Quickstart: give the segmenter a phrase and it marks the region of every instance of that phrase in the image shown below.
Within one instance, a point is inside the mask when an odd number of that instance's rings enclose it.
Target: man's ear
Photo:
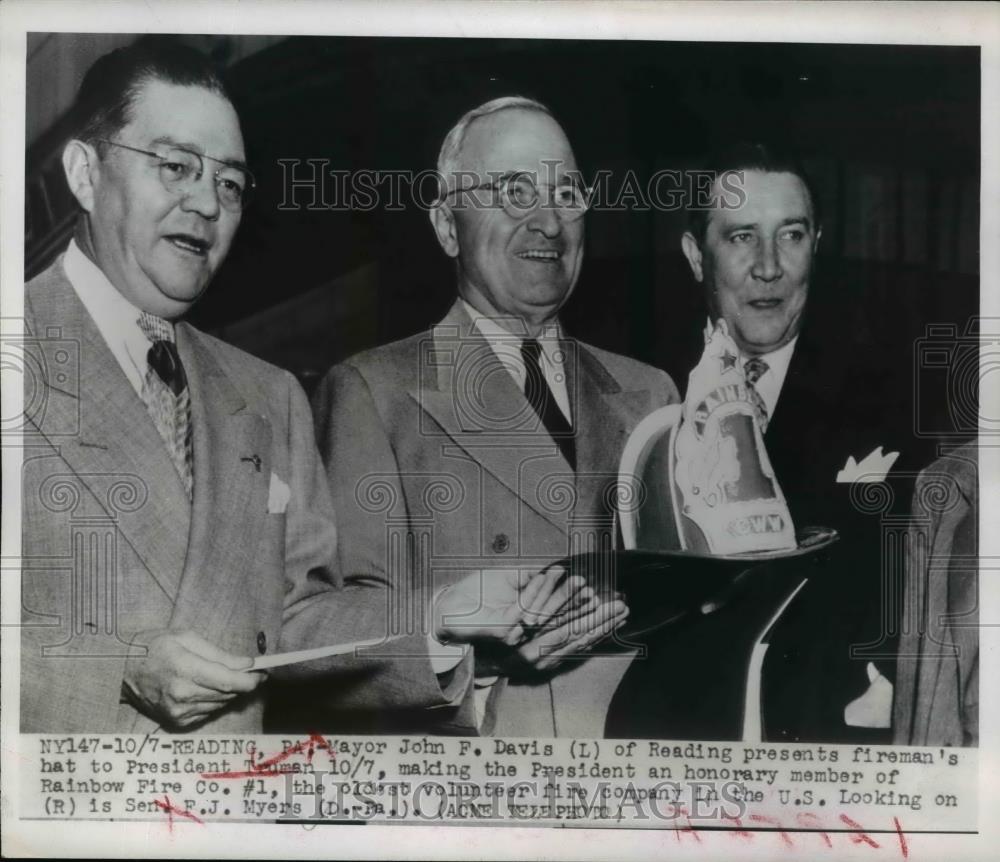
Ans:
[[[683,234],[681,241],[682,250],[689,263],[694,277],[699,283],[703,281],[702,254],[699,244],[691,232],[688,231]]]
[[[816,233],[813,244],[813,255],[818,251],[818,248],[822,234],[822,227],[818,227]]]
[[[65,145],[62,155],[62,161],[69,188],[83,210],[89,213],[93,211],[94,201],[94,185],[98,168],[98,156],[96,151],[92,146],[74,138]]]
[[[454,213],[447,204],[441,203],[429,209],[429,216],[438,240],[441,246],[447,255],[453,258],[458,257],[459,247]]]

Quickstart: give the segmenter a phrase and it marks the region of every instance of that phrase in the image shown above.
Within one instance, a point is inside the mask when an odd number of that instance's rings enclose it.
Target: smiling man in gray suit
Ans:
[[[237,114],[209,61],[191,49],[156,40],[140,42],[100,58],[86,75],[76,104],[78,123],[62,157],[68,183],[82,213],[68,250],[25,288],[26,362],[22,535],[21,729],[28,732],[146,732],[157,728],[252,732],[262,728],[264,674],[251,671],[252,656],[387,636],[393,596],[377,578],[342,575],[335,565],[337,533],[305,395],[292,376],[178,321],[205,290],[230,248],[252,185]],[[415,630],[394,639],[381,658],[350,655],[295,665],[289,673],[311,679],[315,698],[372,709],[454,707],[470,699],[471,662],[461,657],[432,662],[430,633],[449,638],[445,614],[464,606],[458,589],[437,606],[435,632]],[[497,639],[519,631],[513,588],[498,599]]]
[[[545,106],[519,96],[491,101],[467,113],[445,138],[437,166],[447,188],[430,215],[439,244],[456,265],[458,298],[444,319],[430,331],[356,356],[331,370],[317,391],[314,407],[320,444],[342,526],[341,565],[353,570],[413,579],[424,589],[438,590],[472,571],[487,583],[513,569],[538,571],[572,552],[611,547],[615,482],[621,450],[634,425],[653,409],[677,400],[677,391],[666,373],[566,337],[557,316],[576,284],[582,261],[586,198],[567,136]],[[602,736],[607,703],[633,654],[606,640],[628,612],[621,601],[591,598],[538,631],[528,630],[521,642],[496,649],[475,638],[477,722],[463,731],[528,736]],[[408,556],[397,553],[402,546],[416,549]]]

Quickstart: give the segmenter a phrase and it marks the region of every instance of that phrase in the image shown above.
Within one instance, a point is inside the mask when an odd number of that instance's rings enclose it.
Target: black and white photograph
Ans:
[[[3,698],[5,855],[80,854],[76,830],[128,837],[87,855],[246,855],[266,839],[282,855],[498,855],[504,858],[645,858],[662,845],[686,855],[986,858],[995,753],[989,660],[997,614],[990,567],[1000,413],[996,132],[997,4],[398,3],[384,6],[223,2],[172,6],[114,3],[7,7],[1,17],[5,113],[22,114],[3,140]],[[513,827],[532,827],[533,849],[509,842]],[[142,833],[172,843],[137,849]]]

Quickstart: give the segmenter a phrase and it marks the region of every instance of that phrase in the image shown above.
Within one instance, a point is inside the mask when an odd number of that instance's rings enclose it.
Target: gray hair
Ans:
[[[552,117],[551,111],[542,103],[524,96],[515,95],[497,98],[487,102],[467,112],[448,133],[444,140],[439,153],[437,164],[437,170],[444,187],[450,185],[450,175],[460,169],[460,159],[468,128],[476,120],[507,109],[522,109],[538,111]]]

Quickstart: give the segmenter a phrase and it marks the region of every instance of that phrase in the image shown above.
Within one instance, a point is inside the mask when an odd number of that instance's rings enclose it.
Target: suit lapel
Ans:
[[[801,507],[803,499],[812,500],[822,493],[830,493],[838,468],[843,465],[852,441],[844,435],[842,423],[838,420],[851,406],[842,402],[847,364],[841,361],[843,350],[825,350],[823,342],[811,337],[804,329],[796,345],[773,415],[764,437],[768,455],[783,490],[793,508]],[[855,453],[859,458],[867,453]]]
[[[587,473],[617,475],[621,453],[631,429],[655,407],[663,405],[652,405],[649,390],[623,390],[619,383],[592,352],[578,342],[567,341],[564,350],[568,360],[566,365],[567,379],[574,416],[579,474],[578,481],[582,481]]]
[[[456,303],[443,321],[434,328],[431,339],[420,344],[420,374],[418,388],[410,393],[424,411],[443,432],[441,446],[456,445],[510,490],[527,506],[562,530],[566,530],[565,513],[544,505],[550,494],[545,487],[573,472],[549,434],[545,431],[517,383],[460,305]]]
[[[246,402],[217,360],[205,338],[187,324],[177,325],[177,346],[187,374],[191,394],[194,452],[194,487],[191,532],[180,591],[172,624],[206,631],[216,620],[228,618],[228,608],[241,599],[267,508],[271,463],[271,427],[266,418],[247,409]]]
[[[802,422],[806,421],[810,424],[828,419],[826,411],[842,409],[844,405],[839,403],[849,363],[845,359],[846,345],[824,344],[822,339],[812,337],[808,328],[804,328],[796,344],[771,422],[768,427],[768,436],[773,429],[783,433],[787,427],[795,429],[801,434]],[[817,322],[810,319],[805,325],[813,324],[814,329]]]
[[[102,509],[117,523],[120,534],[129,543],[167,597],[175,597],[185,554],[190,518],[190,504],[170,457],[145,407],[61,270],[47,287],[31,293],[29,318],[39,336],[50,337],[45,331],[52,326],[59,328],[58,338],[79,346],[79,390],[75,394],[72,380],[51,379],[39,429],[97,500]],[[65,433],[79,427],[76,435]]]
[[[570,403],[576,435],[577,469],[574,473],[547,432],[532,433],[538,422],[522,391],[458,303],[433,331],[433,338],[421,345],[419,388],[410,393],[446,436],[518,496],[522,502],[561,529],[566,530],[565,510],[544,505],[554,490],[547,485],[561,476],[573,476],[577,500],[601,500],[608,478],[617,475],[619,457],[629,430],[654,407],[646,390],[626,391],[591,351],[571,338],[562,342]],[[533,469],[539,459],[544,459],[544,469]]]

